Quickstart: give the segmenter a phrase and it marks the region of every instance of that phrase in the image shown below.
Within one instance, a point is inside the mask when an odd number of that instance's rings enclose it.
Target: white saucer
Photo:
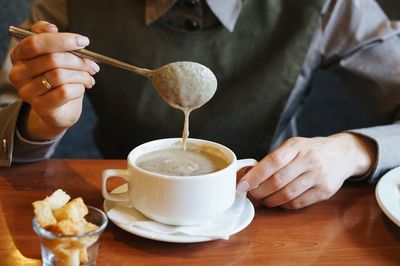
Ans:
[[[397,167],[386,173],[379,181],[376,187],[375,193],[377,201],[380,207],[385,214],[396,224],[400,227],[400,167]]]
[[[133,226],[122,224],[118,222],[108,215],[108,212],[117,204],[122,204],[108,200],[104,200],[103,207],[109,218],[113,223],[122,229],[126,231],[135,235],[149,239],[166,242],[179,243],[189,243],[202,242],[209,241],[217,239],[217,237],[191,236],[185,235],[175,235],[163,234],[157,233]],[[231,235],[232,235],[242,230],[248,226],[254,217],[255,212],[254,207],[250,200],[246,198],[241,216],[240,216],[236,225],[233,229]],[[121,193],[127,191],[127,183],[118,187],[111,192],[113,193]]]

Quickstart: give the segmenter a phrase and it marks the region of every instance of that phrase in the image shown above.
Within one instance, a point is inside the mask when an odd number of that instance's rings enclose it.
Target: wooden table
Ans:
[[[400,265],[400,229],[381,212],[374,195],[374,186],[363,184],[346,184],[338,193],[329,200],[301,210],[293,211],[256,207],[256,215],[249,227],[231,237],[228,241],[222,240],[200,243],[184,244],[165,243],[146,239],[127,233],[110,222],[101,239],[97,265],[255,265],[386,265]],[[100,190],[101,171],[107,168],[126,168],[126,161],[118,160],[49,160],[37,163],[20,165],[0,169],[0,265],[40,265],[40,243],[31,226],[33,214],[31,203],[48,195],[58,188],[62,188],[73,197],[82,196],[87,204],[102,207],[103,200]],[[114,181],[111,186],[121,185]]]

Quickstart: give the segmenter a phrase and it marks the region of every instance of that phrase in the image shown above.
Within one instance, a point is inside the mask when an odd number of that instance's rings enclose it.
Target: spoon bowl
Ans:
[[[151,79],[154,86],[163,99],[174,108],[183,109],[195,109],[208,102],[215,93],[217,88],[217,79],[211,70],[203,65],[198,63],[185,61],[181,61],[177,62],[174,62],[152,71],[148,76]]]

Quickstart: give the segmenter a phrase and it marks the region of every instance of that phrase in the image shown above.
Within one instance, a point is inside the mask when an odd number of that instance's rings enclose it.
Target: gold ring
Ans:
[[[54,89],[53,88],[53,87],[48,81],[44,75],[43,78],[41,81],[44,87],[48,90]]]

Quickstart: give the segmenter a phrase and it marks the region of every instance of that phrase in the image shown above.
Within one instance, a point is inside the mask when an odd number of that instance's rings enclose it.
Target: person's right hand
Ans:
[[[72,33],[58,33],[57,26],[41,20],[32,26],[32,31],[38,34],[23,39],[10,55],[13,66],[9,74],[10,81],[16,88],[21,99],[30,105],[26,114],[19,124],[19,129],[24,137],[33,140],[48,140],[56,138],[75,123],[79,119],[82,109],[82,104],[85,88],[90,89],[95,83],[93,76],[99,71],[99,67],[96,63],[68,52],[86,47],[89,43],[89,39],[81,35]],[[44,78],[50,83],[52,88],[48,89],[43,83]]]

